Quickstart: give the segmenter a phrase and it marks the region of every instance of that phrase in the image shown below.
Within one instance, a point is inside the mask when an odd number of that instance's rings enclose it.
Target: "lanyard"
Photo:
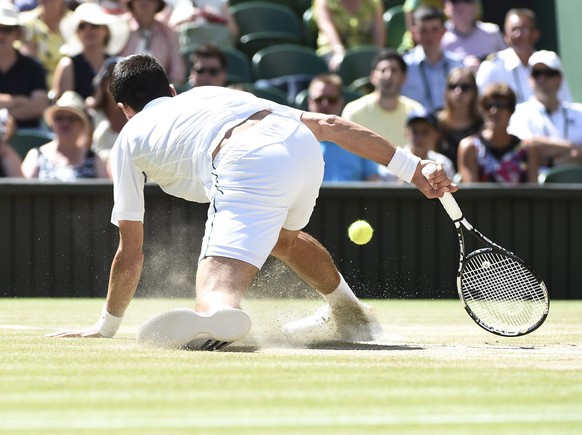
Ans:
[[[425,62],[421,61],[419,65],[420,72],[421,78],[423,85],[425,98],[429,103],[431,111],[440,108],[435,106],[430,85],[425,67]],[[449,69],[448,63],[445,57],[443,64],[443,71],[446,84],[446,81]]]
[[[562,106],[563,126],[563,135],[562,139],[568,140],[569,128],[569,122],[567,116],[567,108]],[[544,110],[543,115],[551,124],[555,124],[552,120],[552,115],[546,110]],[[550,137],[551,134],[545,122],[544,123],[543,128],[545,137]]]

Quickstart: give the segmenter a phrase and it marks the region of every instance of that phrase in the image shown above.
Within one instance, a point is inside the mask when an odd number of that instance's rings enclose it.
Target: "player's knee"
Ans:
[[[290,231],[282,230],[276,244],[271,253],[274,256],[278,258],[286,258],[290,256],[292,252],[295,245],[297,239],[298,231]]]

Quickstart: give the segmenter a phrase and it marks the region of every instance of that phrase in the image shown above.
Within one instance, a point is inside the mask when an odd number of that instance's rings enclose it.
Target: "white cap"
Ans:
[[[563,73],[562,63],[559,57],[555,52],[546,50],[541,50],[533,53],[528,60],[528,64],[531,70],[536,64],[542,64],[553,70],[558,72]]]

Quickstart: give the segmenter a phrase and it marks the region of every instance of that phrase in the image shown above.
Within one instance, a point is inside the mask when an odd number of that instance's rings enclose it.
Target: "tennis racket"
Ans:
[[[549,298],[547,289],[544,283],[533,269],[515,254],[498,245],[483,235],[467,221],[452,194],[446,192],[440,201],[456,227],[460,248],[460,259],[457,275],[457,288],[459,296],[468,314],[479,326],[492,333],[503,336],[519,336],[527,334],[541,326],[547,317],[549,309]],[[466,255],[465,250],[464,231],[469,233],[485,246]],[[428,163],[422,171],[426,178],[437,169],[436,165]]]

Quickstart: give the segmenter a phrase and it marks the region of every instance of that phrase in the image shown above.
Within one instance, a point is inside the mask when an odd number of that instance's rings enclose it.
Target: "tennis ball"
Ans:
[[[373,233],[373,229],[369,223],[363,220],[357,220],[349,226],[348,233],[350,240],[355,243],[359,245],[363,245],[367,243],[371,240]]]

